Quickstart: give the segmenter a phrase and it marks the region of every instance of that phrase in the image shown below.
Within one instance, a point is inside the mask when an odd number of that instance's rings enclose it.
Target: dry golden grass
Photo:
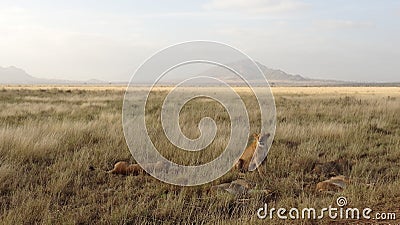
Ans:
[[[178,223],[259,224],[282,224],[283,220],[262,221],[257,218],[256,211],[266,203],[271,207],[311,207],[320,208],[334,205],[338,196],[347,196],[350,206],[390,212],[399,210],[400,192],[400,88],[383,88],[367,87],[299,88],[277,87],[272,89],[276,99],[278,123],[276,136],[264,167],[266,174],[264,178],[255,173],[247,173],[244,178],[255,183],[259,189],[268,189],[274,192],[270,195],[258,194],[254,196],[236,197],[226,193],[209,194],[208,190],[212,184],[189,188],[168,185],[145,175],[124,177],[107,174],[103,171],[111,169],[116,161],[123,160],[134,162],[126,145],[122,130],[121,115],[124,87],[0,87],[0,224],[128,224],[159,223],[174,224]],[[198,120],[204,116],[216,118],[220,129],[213,144],[201,154],[181,154],[162,137],[158,117],[162,99],[169,87],[155,89],[155,94],[149,105],[151,133],[156,146],[163,146],[162,154],[183,163],[196,165],[209,161],[223,150],[229,137],[227,115],[220,109],[221,105],[206,101],[190,102],[181,113],[182,131],[190,137],[195,137],[199,134],[196,128]],[[355,161],[352,170],[345,173],[354,181],[343,192],[332,195],[322,195],[314,191],[315,184],[325,179],[311,172],[313,163],[334,160],[342,157]],[[246,88],[237,88],[249,108],[252,133],[258,131],[257,112],[254,100]],[[213,184],[223,183],[237,178],[239,174],[231,171]],[[329,220],[315,221],[285,221],[294,224],[328,224],[334,222]],[[353,221],[338,221],[345,224]]]

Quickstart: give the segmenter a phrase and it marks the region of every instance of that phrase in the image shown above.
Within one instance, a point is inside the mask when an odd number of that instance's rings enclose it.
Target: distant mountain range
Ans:
[[[39,79],[33,77],[28,74],[23,70],[15,67],[13,66],[9,66],[11,67],[5,67],[7,68],[0,67],[0,83],[3,84],[26,84],[33,83]]]
[[[295,75],[289,74],[281,70],[277,69],[271,69],[260,63],[256,62],[257,65],[261,71],[267,79],[270,85],[287,86],[305,86],[310,85],[314,86],[323,85],[342,85],[348,82],[343,81],[329,80],[314,79],[306,78],[300,75]],[[240,61],[230,65],[226,65],[233,69],[240,74],[246,75],[246,80],[255,83],[261,82],[259,71],[256,70],[252,61]],[[239,77],[231,71],[225,68],[219,66],[215,66],[210,69],[203,72],[199,75],[213,77],[220,79],[231,84],[240,84],[242,83]]]
[[[27,85],[50,84],[105,84],[109,82],[107,82],[95,79],[91,79],[86,81],[76,81],[56,79],[47,79],[37,78],[31,75],[30,75],[22,69],[12,66],[8,67],[0,67],[0,84],[6,84],[12,85],[10,84],[19,85]]]
[[[288,74],[281,70],[277,70],[269,68],[257,62],[256,63],[257,65],[264,74],[268,80],[273,81],[303,81],[310,80],[298,75],[294,75]],[[258,77],[259,72],[255,70],[254,64],[249,61],[241,61],[230,65],[227,65],[239,73],[245,74],[247,79],[254,81],[261,78]],[[234,73],[227,69],[219,66],[214,66],[214,67],[201,73],[201,75],[214,77],[230,81],[238,80],[238,77]]]
[[[281,70],[269,68],[257,62],[257,64],[260,69],[265,75],[270,85],[275,86],[336,86],[371,85],[387,85],[382,83],[361,83],[330,80],[326,80],[306,78],[300,75],[291,75]],[[110,82],[94,79],[92,79],[85,81],[61,80],[57,79],[45,79],[37,78],[29,74],[22,69],[12,66],[8,67],[0,67],[0,85],[41,85],[51,84],[58,85],[74,84],[85,85],[83,84],[92,85],[102,85],[111,84]],[[239,83],[240,79],[232,72],[224,68],[217,66],[198,74],[202,76],[209,76],[221,79],[231,84]],[[251,66],[247,63],[237,62],[234,67],[237,72],[242,73],[246,72],[249,77],[246,77],[248,81],[255,82],[260,78],[256,74],[259,72],[253,71],[255,66]],[[160,84],[174,84],[173,80],[168,80]],[[113,84],[126,84],[129,82],[118,82]]]
[[[285,72],[281,70],[272,69],[265,66],[260,63],[256,62],[257,65],[264,74],[267,79],[269,83],[279,83],[277,84],[289,83],[293,84],[298,83],[308,83],[314,80],[305,78],[299,75],[292,75]],[[254,66],[253,62],[247,61],[240,61],[228,66],[233,69],[241,75],[245,76],[246,80],[256,83],[263,81],[260,78],[259,73]],[[236,83],[238,84],[242,82],[239,77],[231,71],[225,68],[218,66],[213,66],[212,68],[207,70],[199,74],[202,76],[214,77],[234,85]]]

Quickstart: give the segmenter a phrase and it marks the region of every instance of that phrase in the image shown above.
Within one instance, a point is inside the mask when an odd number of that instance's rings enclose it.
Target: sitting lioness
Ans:
[[[254,140],[251,145],[248,146],[242,155],[237,163],[236,162],[235,168],[241,172],[247,172],[251,163],[255,164],[254,160],[258,157],[253,157],[257,151],[256,152],[257,149],[261,151],[267,150],[269,149],[258,149],[261,148],[267,148],[266,143],[267,139],[269,138],[270,134],[261,135],[256,133],[254,135],[253,133]],[[253,163],[252,161],[253,158]]]

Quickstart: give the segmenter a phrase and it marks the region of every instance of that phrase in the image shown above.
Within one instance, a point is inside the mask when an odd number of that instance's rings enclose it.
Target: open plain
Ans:
[[[243,174],[233,171],[210,184],[194,187],[182,187],[165,184],[147,175],[131,176],[120,176],[105,173],[119,160],[135,163],[125,142],[122,126],[122,107],[125,87],[13,86],[2,86],[0,90],[0,224],[176,224],[180,223],[213,224],[281,224],[285,223],[302,224],[317,224],[375,222],[400,223],[400,87],[273,87],[272,91],[275,97],[277,112],[277,129],[273,145],[262,168],[265,173],[261,175],[256,172]],[[207,149],[198,153],[180,153],[164,136],[159,121],[162,100],[168,92],[168,87],[156,88],[150,97],[146,110],[149,116],[147,121],[152,139],[163,155],[180,163],[195,165],[207,162],[218,156],[229,140],[229,117],[220,104],[199,99],[188,103],[181,112],[180,123],[183,131],[188,137],[195,138],[200,134],[197,128],[198,121],[205,116],[214,118],[219,129],[215,140]],[[308,219],[283,221],[277,218],[261,220],[257,217],[257,210],[266,203],[271,207],[299,208],[310,207],[321,208],[336,205],[336,198],[344,195],[348,201],[348,206],[362,208],[368,207],[377,212],[396,212],[397,220],[382,221],[336,220],[326,218],[319,220]],[[341,172],[352,181],[343,191],[332,193],[322,193],[315,191],[315,184],[330,177],[315,173],[314,165],[344,158],[351,162],[352,168]],[[240,178],[253,183],[256,189],[270,190],[252,195],[237,196],[226,192],[210,192],[211,186]],[[259,132],[257,103],[250,91],[244,88],[235,88],[246,104],[253,132]]]

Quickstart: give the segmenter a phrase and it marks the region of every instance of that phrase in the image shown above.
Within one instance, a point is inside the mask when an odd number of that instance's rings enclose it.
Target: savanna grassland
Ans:
[[[147,175],[131,176],[119,176],[106,173],[116,161],[124,160],[134,163],[124,137],[122,124],[123,87],[6,87],[0,87],[0,224],[176,224],[180,223],[213,224],[306,224],[357,223],[361,221],[328,220],[318,220],[259,220],[256,215],[257,210],[266,203],[272,208],[313,207],[318,209],[336,205],[336,199],[340,196],[346,196],[350,207],[371,208],[376,212],[396,212],[397,220],[389,223],[400,223],[400,87],[331,87],[327,88],[277,87],[272,89],[275,96],[277,112],[277,128],[275,138],[267,159],[263,166],[264,176],[256,172],[243,174],[233,171],[210,184],[194,187],[179,187],[163,183]],[[221,105],[200,99],[188,103],[182,111],[180,123],[183,131],[188,137],[195,138],[199,135],[197,124],[202,117],[207,116],[215,119],[219,129],[215,141],[202,153],[187,154],[179,153],[167,140],[163,134],[158,118],[163,97],[168,93],[166,88],[160,88],[153,93],[146,109],[150,116],[147,121],[152,139],[163,155],[180,163],[195,165],[210,161],[220,153],[229,140],[229,117]],[[314,164],[336,160],[344,157],[353,163],[352,168],[342,174],[350,177],[351,183],[342,192],[326,194],[315,192],[315,184],[327,178],[313,172]],[[241,177],[256,185],[256,189],[268,189],[270,193],[258,193],[254,195],[236,196],[226,192],[209,192],[212,185],[234,180]],[[252,132],[259,132],[259,115],[254,97],[246,89],[237,88],[248,109]]]

